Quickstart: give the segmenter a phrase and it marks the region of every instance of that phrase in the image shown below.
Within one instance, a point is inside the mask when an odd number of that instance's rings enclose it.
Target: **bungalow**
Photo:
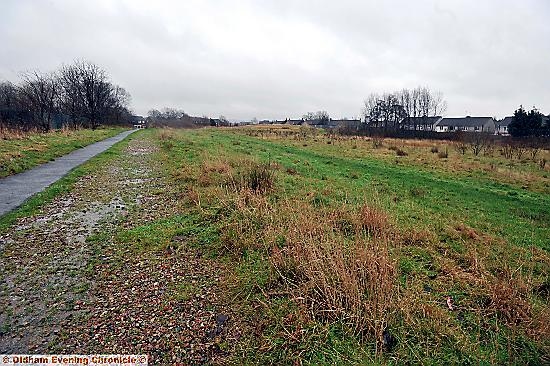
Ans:
[[[131,116],[131,119],[133,126],[134,129],[142,129],[146,128],[146,121],[144,117],[140,116]]]
[[[434,126],[436,132],[454,132],[458,131],[473,132],[480,132],[495,133],[495,123],[493,117],[476,117],[466,116],[468,117],[450,118],[443,118],[438,121]]]
[[[513,118],[512,116],[508,116],[501,120],[495,122],[495,135],[502,135],[506,136],[509,135],[509,124],[512,122]]]
[[[438,116],[429,117],[425,116],[426,117],[408,117],[404,118],[401,122],[401,127],[406,130],[414,130],[429,131],[433,131],[436,124],[444,117]]]
[[[328,122],[327,120],[315,119],[311,119],[309,120],[304,120],[303,123],[304,125],[308,125],[313,127],[324,128],[327,126]]]
[[[357,119],[331,119],[324,125],[319,126],[322,127],[331,129],[335,129],[339,128],[344,129],[349,129],[358,130],[361,125],[361,120]]]

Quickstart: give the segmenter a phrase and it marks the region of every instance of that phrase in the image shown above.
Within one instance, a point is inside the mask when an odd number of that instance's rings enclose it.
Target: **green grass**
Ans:
[[[69,153],[74,150],[116,135],[124,130],[124,128],[107,127],[94,130],[88,129],[74,130],[58,130],[45,133],[31,133],[18,138],[8,137],[0,140],[0,178],[19,173]]]
[[[501,312],[487,312],[486,303],[492,288],[507,268],[514,273],[513,277],[540,284],[547,283],[550,275],[550,197],[544,189],[544,173],[522,166],[517,169],[530,171],[534,189],[526,189],[511,179],[499,179],[497,174],[466,173],[473,159],[456,155],[453,164],[461,169],[446,167],[444,161],[428,168],[417,161],[430,151],[407,149],[409,156],[399,159],[369,149],[330,145],[319,137],[297,142],[293,138],[269,139],[247,136],[240,130],[207,129],[177,132],[161,144],[167,173],[173,176],[173,183],[181,187],[182,199],[187,200],[190,192],[201,197],[200,204],[189,202],[187,215],[195,217],[177,230],[192,233],[211,230],[217,233],[205,241],[197,240],[198,246],[222,260],[234,263],[233,272],[227,275],[233,284],[227,301],[233,301],[255,336],[246,339],[235,357],[235,363],[258,364],[288,364],[298,360],[306,364],[400,364],[408,362],[430,364],[540,364],[542,355],[549,353],[549,337],[533,339],[526,328],[513,328],[504,324]],[[395,239],[392,255],[396,262],[399,300],[407,303],[390,317],[390,329],[398,342],[394,350],[376,355],[373,337],[358,337],[343,324],[319,321],[296,321],[304,310],[291,299],[297,295],[265,296],[269,292],[286,293],[272,264],[272,248],[288,246],[284,224],[270,224],[270,220],[292,221],[291,217],[268,217],[254,210],[259,209],[253,201],[243,208],[235,207],[240,197],[226,188],[223,173],[209,172],[204,164],[224,164],[237,173],[243,163],[250,160],[275,164],[275,188],[265,196],[270,205],[278,208],[284,202],[309,205],[319,210],[353,210],[366,203],[380,208],[388,214]],[[534,313],[541,314],[548,310],[548,299],[538,297],[531,290],[525,296]],[[483,285],[462,277],[454,279],[448,271],[488,276],[492,279]],[[450,295],[462,311],[453,313],[446,310],[445,297]],[[469,258],[477,258],[484,266],[476,273]],[[493,157],[486,160],[505,165],[501,158]],[[288,335],[298,331],[296,340]]]
[[[400,224],[411,227],[419,225],[437,230],[450,223],[464,222],[473,227],[498,237],[506,237],[511,244],[523,246],[535,245],[546,250],[550,250],[550,196],[542,193],[527,191],[509,184],[483,181],[473,178],[454,176],[446,172],[426,172],[413,167],[390,164],[367,155],[359,159],[344,158],[335,155],[333,150],[324,153],[320,151],[314,152],[306,148],[214,131],[210,131],[204,140],[194,141],[198,148],[212,151],[212,155],[236,154],[252,155],[262,160],[278,162],[286,168],[294,168],[300,175],[284,177],[283,186],[286,195],[302,195],[307,190],[333,189],[333,195],[318,198],[328,201],[360,202],[366,197],[375,196]],[[182,148],[190,161],[197,161],[188,145]],[[355,172],[360,178],[350,179],[350,172]],[[233,145],[238,139],[241,145]],[[194,136],[190,133],[186,138]]]
[[[18,208],[0,217],[0,233],[4,232],[15,223],[18,218],[27,217],[36,214],[44,204],[50,202],[56,197],[70,191],[75,182],[81,177],[91,173],[111,159],[119,155],[122,149],[127,146],[128,142],[135,137],[134,133],[122,141],[114,145],[106,151],[94,157],[85,163],[74,169],[65,176],[42,191],[34,195],[26,201]],[[117,134],[119,129],[112,129],[110,133]]]
[[[536,172],[534,166],[518,166],[519,172],[529,172],[533,187],[524,188],[507,174],[468,172],[472,158],[455,156],[452,163],[457,169],[444,165],[451,162],[439,161],[430,168],[419,162],[429,154],[429,148],[406,147],[409,156],[397,158],[389,153],[346,142],[328,144],[322,136],[297,141],[292,137],[268,139],[245,135],[242,129],[203,129],[157,132],[153,130],[139,132],[158,140],[159,150],[155,155],[182,203],[173,209],[174,214],[121,229],[108,239],[100,234],[90,241],[112,240],[120,250],[119,255],[139,255],[193,248],[212,259],[222,261],[218,294],[233,312],[242,336],[238,341],[219,345],[231,353],[234,364],[306,364],[310,365],[357,364],[543,364],[550,351],[550,338],[540,331],[550,315],[548,294],[544,292],[550,282],[550,198],[544,187],[546,172]],[[349,321],[319,314],[311,297],[323,305],[323,297],[302,286],[308,280],[298,268],[276,266],[279,260],[288,261],[293,248],[298,248],[301,242],[319,246],[337,242],[343,256],[361,260],[353,250],[357,242],[380,242],[355,227],[363,204],[389,216],[386,226],[390,255],[396,271],[388,314],[383,314],[388,329],[397,342],[393,348],[380,351],[380,336],[366,328],[363,333],[356,331]],[[0,233],[18,217],[36,212],[41,204],[70,189],[75,181],[117,154],[128,143],[128,139],[80,167],[11,214],[0,219]],[[232,185],[236,178],[247,180],[249,169],[267,166],[273,174],[273,187],[265,192],[252,192],[246,184]],[[170,296],[185,302],[196,293],[196,287],[184,282],[171,289]],[[510,323],[507,313],[526,309],[532,322]],[[458,309],[449,312],[445,300],[450,295]],[[363,287],[361,301],[368,302],[374,297]],[[508,164],[499,157],[491,157],[484,163]],[[301,227],[311,227],[313,231],[300,234]],[[334,289],[346,296],[344,287]],[[326,229],[321,236],[314,231]]]

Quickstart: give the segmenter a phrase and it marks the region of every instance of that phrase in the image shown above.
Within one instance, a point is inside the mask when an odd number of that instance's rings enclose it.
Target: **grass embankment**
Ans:
[[[110,159],[119,154],[121,150],[126,146],[130,140],[136,137],[137,132],[114,145],[106,151],[92,158],[88,161],[74,169],[67,175],[51,185],[43,191],[36,194],[30,198],[21,206],[13,211],[6,214],[0,217],[0,234],[6,231],[18,218],[31,216],[39,210],[41,206],[65,192],[68,192],[79,178],[94,171]],[[102,131],[104,138],[113,136],[123,131],[123,129],[113,128],[95,131]],[[100,133],[93,135],[94,137],[100,136]]]
[[[233,350],[236,363],[291,363],[297,360],[313,364],[355,363],[440,363],[541,364],[549,353],[550,240],[550,196],[541,192],[448,169],[420,169],[416,164],[382,158],[365,146],[352,147],[355,141],[342,142],[336,149],[325,137],[305,138],[291,135],[272,141],[242,135],[242,130],[159,131],[167,171],[179,188],[185,209],[179,215],[119,234],[122,244],[140,232],[139,251],[173,248],[175,238],[231,265],[233,270],[226,274],[227,299],[243,329],[243,339],[236,345],[220,344],[220,348]]]
[[[71,130],[57,130],[45,133],[34,132],[26,133],[16,133],[12,132],[8,133],[0,134],[0,178],[19,173],[56,158],[67,154],[74,150],[116,135],[126,129],[120,128],[109,127],[93,130],[89,129]]]

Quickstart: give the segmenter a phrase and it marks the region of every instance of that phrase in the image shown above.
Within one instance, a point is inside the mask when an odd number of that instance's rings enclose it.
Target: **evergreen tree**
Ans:
[[[512,136],[516,137],[520,137],[525,136],[525,127],[527,123],[527,113],[520,104],[520,107],[514,112],[514,116],[508,127],[509,132]]]
[[[543,115],[535,108],[528,112],[525,111],[521,105],[515,112],[513,119],[508,128],[511,135],[515,137],[540,136],[544,134],[543,127]]]

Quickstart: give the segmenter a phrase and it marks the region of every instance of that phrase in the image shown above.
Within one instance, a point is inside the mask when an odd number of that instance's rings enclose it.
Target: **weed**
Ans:
[[[295,175],[298,174],[297,170],[291,167],[290,167],[286,169],[286,172],[291,175]]]
[[[250,190],[251,192],[264,194],[273,189],[275,181],[274,165],[267,163],[249,163],[245,169],[230,175],[224,185],[231,187],[234,191],[238,191],[242,189]]]
[[[396,155],[399,156],[408,156],[408,153],[405,151],[399,148],[396,151]]]
[[[372,145],[375,149],[379,148],[383,146],[383,139],[378,137],[373,137],[372,141]]]
[[[270,165],[266,164],[258,164],[253,166],[250,170],[244,177],[244,185],[248,188],[255,192],[265,193],[273,188],[274,182],[274,174],[272,170]]]

